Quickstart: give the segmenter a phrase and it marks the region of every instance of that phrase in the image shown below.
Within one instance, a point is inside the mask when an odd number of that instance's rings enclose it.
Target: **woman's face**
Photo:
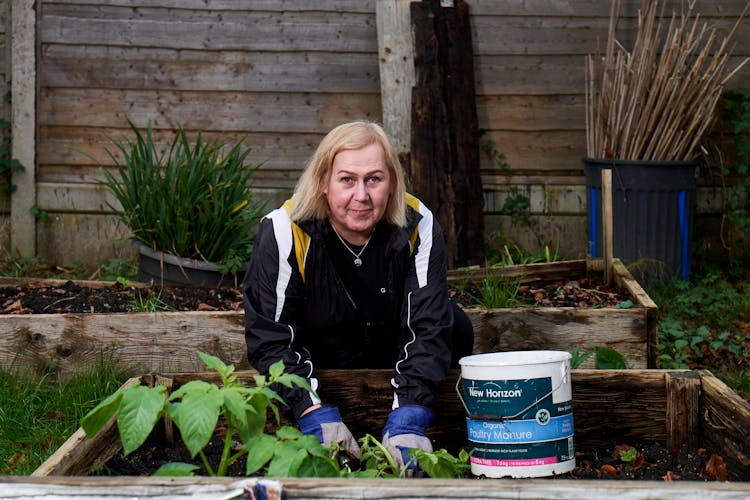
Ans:
[[[341,236],[352,244],[361,245],[367,241],[375,226],[384,216],[391,190],[391,177],[385,161],[384,152],[380,144],[374,143],[358,149],[341,151],[334,158],[328,184],[324,192],[328,203],[331,223]]]

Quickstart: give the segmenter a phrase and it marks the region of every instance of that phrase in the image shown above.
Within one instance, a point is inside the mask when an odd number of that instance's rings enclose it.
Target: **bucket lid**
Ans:
[[[462,366],[510,366],[557,362],[564,361],[572,358],[571,354],[565,351],[543,350],[537,350],[533,351],[524,351],[496,352],[472,355],[461,358],[458,363]]]

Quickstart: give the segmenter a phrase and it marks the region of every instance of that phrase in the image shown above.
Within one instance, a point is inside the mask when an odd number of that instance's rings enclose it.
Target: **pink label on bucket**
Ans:
[[[470,462],[479,465],[509,467],[519,467],[543,465],[554,464],[558,462],[555,456],[528,459],[489,459],[470,456]]]

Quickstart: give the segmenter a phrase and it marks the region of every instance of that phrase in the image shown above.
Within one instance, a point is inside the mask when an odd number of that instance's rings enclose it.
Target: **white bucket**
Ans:
[[[505,477],[537,477],[569,472],[575,467],[572,395],[570,375],[570,354],[563,351],[516,351],[472,355],[460,359],[462,384],[462,391],[457,387],[467,412],[467,429],[471,454],[471,471],[474,475],[494,478]]]

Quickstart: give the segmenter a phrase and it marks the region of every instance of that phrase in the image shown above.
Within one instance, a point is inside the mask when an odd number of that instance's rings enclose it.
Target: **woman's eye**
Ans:
[[[378,176],[372,176],[369,178],[369,182],[374,183],[380,182],[381,178]]]
[[[340,177],[340,182],[345,183],[350,183],[352,182],[352,178],[350,177],[342,177],[341,179]]]

